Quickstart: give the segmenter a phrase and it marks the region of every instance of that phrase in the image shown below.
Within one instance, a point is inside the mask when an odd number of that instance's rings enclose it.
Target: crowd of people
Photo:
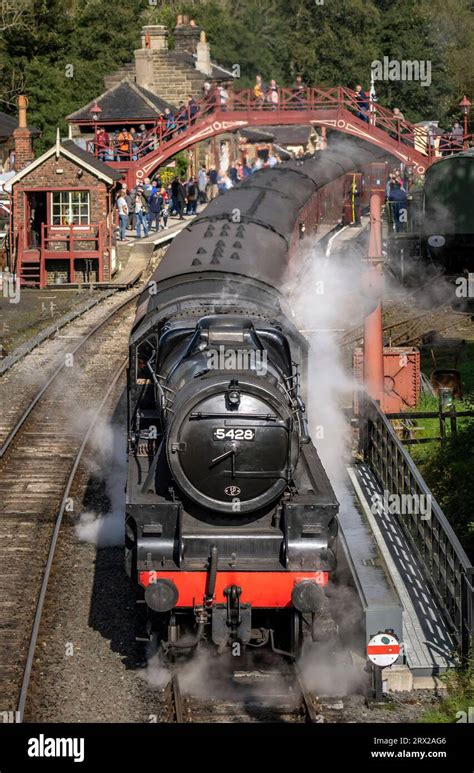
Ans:
[[[147,127],[144,123],[137,127],[116,129],[109,133],[104,126],[97,127],[94,143],[96,155],[103,161],[135,161],[158,148],[162,142],[166,142],[187,130],[189,126],[195,123],[198,113],[203,117],[217,109],[227,111],[233,93],[229,84],[221,84],[204,82],[202,92],[202,97],[199,102],[191,93],[185,101],[180,101],[174,114],[168,106],[157,118],[156,125]],[[273,78],[268,85],[264,83],[261,75],[257,73],[254,87],[250,91],[253,105],[259,109],[277,110],[280,100],[280,88]],[[297,76],[291,89],[289,103],[296,109],[304,109],[305,97],[305,88],[301,76]],[[238,101],[233,107],[245,106]]]
[[[184,132],[196,122],[198,115],[204,116],[216,110],[242,109],[247,106],[246,99],[232,91],[231,84],[221,84],[204,82],[200,101],[191,94],[187,95],[186,101],[180,101],[175,113],[168,107],[159,115],[154,125],[117,129],[113,132],[109,132],[103,127],[98,127],[94,142],[95,152],[102,161],[134,161],[155,150],[163,143]],[[286,109],[304,110],[309,98],[309,92],[301,76],[297,76],[291,87],[283,91],[273,78],[266,85],[261,75],[257,73],[254,86],[249,90],[249,98],[253,108],[264,110],[277,110],[281,105]],[[451,129],[444,132],[429,127],[427,131],[427,142],[430,147],[435,148],[437,136],[441,135],[439,149],[443,156],[460,149],[463,143],[463,129],[457,121]],[[348,90],[353,102],[348,106],[363,122],[370,123],[377,100],[376,95],[365,90],[361,84],[357,84],[354,90]],[[400,108],[393,108],[393,121],[386,128],[392,136],[407,144],[414,145],[414,137]]]
[[[119,238],[123,241],[126,237],[128,231],[135,231],[137,239],[147,235],[152,231],[158,232],[162,227],[166,229],[169,218],[174,216],[181,220],[188,216],[194,216],[197,212],[198,204],[205,204],[212,200],[260,169],[274,166],[282,161],[279,156],[270,153],[263,158],[258,156],[252,164],[247,161],[231,163],[227,170],[217,171],[214,166],[207,170],[202,164],[197,173],[186,178],[175,176],[167,186],[163,184],[159,172],[154,179],[147,178],[132,189],[124,187],[119,191],[116,202],[119,218]]]

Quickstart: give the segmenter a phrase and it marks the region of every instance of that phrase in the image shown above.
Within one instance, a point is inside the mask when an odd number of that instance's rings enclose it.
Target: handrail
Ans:
[[[381,484],[391,494],[407,494],[430,497],[431,513],[429,518],[422,518],[414,512],[400,514],[400,522],[404,533],[414,550],[424,574],[451,627],[460,655],[465,658],[471,654],[474,634],[474,568],[448,520],[435,499],[412,458],[397,435],[391,423],[375,402],[366,396],[361,402],[361,450],[365,460],[376,473]]]
[[[160,116],[152,129],[133,139],[123,138],[121,140],[110,138],[108,144],[101,142],[99,135],[87,143],[88,150],[106,162],[135,162],[156,150],[170,147],[172,143],[191,131],[197,123],[215,113],[222,118],[224,113],[246,113],[248,118],[265,112],[295,112],[308,111],[312,113],[327,109],[347,109],[370,126],[383,130],[400,145],[408,145],[430,161],[447,153],[458,152],[468,147],[473,135],[464,136],[460,139],[436,137],[423,127],[416,126],[401,118],[385,107],[367,97],[360,99],[354,91],[340,86],[326,89],[315,87],[288,88],[277,87],[273,100],[268,98],[269,92],[257,98],[252,89],[233,90],[229,87],[226,97],[222,97],[216,92],[184,108],[175,116],[168,118]]]

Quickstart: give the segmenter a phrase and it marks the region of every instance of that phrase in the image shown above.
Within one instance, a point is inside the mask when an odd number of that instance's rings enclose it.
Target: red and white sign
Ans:
[[[398,641],[393,635],[386,633],[382,633],[376,635],[371,638],[367,646],[367,654],[370,661],[376,665],[381,667],[385,667],[393,665],[400,655],[400,645]]]

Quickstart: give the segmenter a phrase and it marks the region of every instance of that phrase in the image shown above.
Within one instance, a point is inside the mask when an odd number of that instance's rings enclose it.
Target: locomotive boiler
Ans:
[[[322,212],[336,221],[342,215],[342,197],[337,214],[325,204],[345,174],[372,161],[373,151],[354,144],[354,155],[328,150],[312,158],[261,171],[208,205],[175,239],[140,298],[131,338],[128,390],[129,438],[126,519],[126,567],[143,596],[148,636],[155,634],[168,652],[191,651],[203,639],[214,642],[221,652],[237,641],[243,646],[268,646],[296,654],[305,638],[317,642],[335,634],[325,592],[337,566],[336,544],[338,503],[309,433],[305,409],[307,342],[294,325],[281,290],[293,268],[304,216],[311,212],[315,228],[325,223]]]

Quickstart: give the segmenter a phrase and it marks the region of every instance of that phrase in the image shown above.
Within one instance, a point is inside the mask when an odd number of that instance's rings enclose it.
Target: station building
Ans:
[[[22,130],[16,140],[17,172],[8,182],[11,198],[11,246],[10,269],[19,277],[23,285],[42,288],[50,284],[97,282],[105,282],[111,279],[115,266],[115,246],[114,241],[115,213],[114,209],[115,191],[123,176],[70,140],[61,141],[58,133],[56,145],[34,160],[31,138],[26,122],[26,105],[19,97],[19,125]]]

